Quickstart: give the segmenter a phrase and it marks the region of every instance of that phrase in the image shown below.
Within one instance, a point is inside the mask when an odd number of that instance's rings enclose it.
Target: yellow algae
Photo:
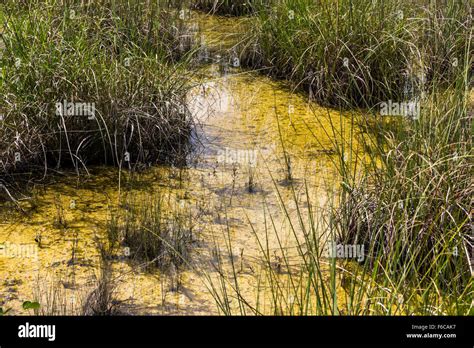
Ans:
[[[230,49],[242,39],[242,35],[245,31],[245,24],[248,19],[244,17],[236,17],[232,18],[221,16],[205,14],[197,11],[191,11],[191,21],[195,23],[199,30],[199,38],[201,44],[205,45],[214,50],[218,49],[221,50]]]

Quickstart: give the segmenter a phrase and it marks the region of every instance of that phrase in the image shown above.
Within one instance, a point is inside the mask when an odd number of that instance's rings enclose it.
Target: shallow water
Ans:
[[[3,209],[5,218],[0,228],[0,243],[10,243],[12,249],[0,258],[0,305],[12,309],[12,314],[28,314],[20,308],[23,301],[36,299],[45,306],[57,300],[57,314],[78,314],[88,291],[92,289],[100,273],[100,257],[97,244],[106,239],[107,222],[112,212],[120,211],[119,198],[130,196],[144,197],[155,195],[165,197],[167,212],[173,216],[183,216],[194,237],[190,261],[177,276],[143,269],[119,251],[113,265],[113,277],[116,284],[115,296],[123,312],[133,314],[219,314],[211,289],[214,285],[221,292],[219,273],[228,274],[229,289],[238,285],[240,293],[258,305],[264,312],[272,306],[272,298],[265,284],[265,263],[258,242],[264,244],[281,278],[298,269],[301,262],[296,246],[296,238],[303,237],[301,224],[289,225],[289,221],[297,221],[297,206],[302,212],[302,226],[308,226],[308,216],[318,219],[325,204],[340,185],[337,172],[337,159],[333,143],[347,141],[347,147],[358,148],[358,144],[350,143],[351,131],[356,132],[350,117],[314,104],[303,94],[295,93],[285,84],[235,66],[223,67],[224,58],[239,35],[242,24],[239,20],[194,14],[199,31],[209,55],[209,63],[198,67],[196,75],[196,86],[189,95],[189,106],[196,120],[194,148],[187,168],[155,167],[134,174],[109,168],[92,168],[90,177],[73,177],[58,178],[55,183],[34,190],[33,199],[23,202],[27,215],[7,214],[7,208]],[[286,252],[291,267],[282,266],[282,250]],[[242,313],[235,299],[231,304],[235,313]],[[180,287],[174,288],[172,277],[179,277]],[[63,227],[57,220],[62,214],[66,222]],[[41,244],[34,241],[41,234]],[[14,252],[14,246],[23,248]]]

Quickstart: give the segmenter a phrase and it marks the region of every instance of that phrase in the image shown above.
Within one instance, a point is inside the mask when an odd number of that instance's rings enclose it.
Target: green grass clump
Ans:
[[[154,195],[145,197],[131,196],[127,199],[120,214],[113,215],[108,225],[108,237],[111,251],[119,246],[128,248],[130,259],[142,263],[143,267],[149,269],[156,267],[164,271],[175,271],[188,262],[190,258],[190,252],[193,241],[192,229],[189,218],[185,212],[169,212],[166,207],[168,203],[160,193],[155,193]]]
[[[4,117],[0,131],[0,155],[3,165],[0,170],[4,174],[15,171],[73,166],[78,171],[92,164],[131,165],[138,163],[183,161],[191,123],[184,100],[189,87],[185,68],[192,43],[176,13],[162,8],[157,2],[147,5],[138,1],[130,2],[98,1],[85,4],[46,0],[25,3],[7,2],[2,5],[3,18],[0,45],[4,46],[0,60],[2,69],[0,80],[1,107]],[[94,105],[95,117],[72,115],[56,111],[56,104],[64,101]]]
[[[461,67],[465,55],[463,43],[468,39],[470,19],[467,2],[450,2],[449,6],[423,6],[423,0],[414,4],[400,0],[384,1],[342,0],[333,1],[283,0],[272,6],[261,6],[243,47],[242,63],[252,67],[262,68],[273,76],[290,80],[296,86],[308,91],[313,98],[323,105],[349,107],[370,107],[387,100],[400,100],[418,94],[438,75],[453,74],[457,69],[446,71],[446,67],[456,56]]]
[[[414,120],[400,118],[395,121],[401,124],[398,131],[387,132],[380,123],[374,129],[383,135],[383,140],[369,144],[377,149],[372,155],[368,167],[362,169],[362,177],[354,174],[355,169],[345,167],[342,173],[352,173],[343,175],[344,187],[340,203],[335,211],[333,229],[341,241],[351,244],[358,242],[367,246],[370,270],[376,273],[383,272],[390,276],[390,281],[400,287],[409,286],[423,289],[423,298],[429,295],[437,296],[439,313],[467,314],[471,305],[468,299],[472,297],[472,227],[472,175],[473,167],[472,134],[473,103],[470,99],[469,76],[472,57],[466,57],[456,81],[446,89],[433,87],[432,94],[423,102],[419,118]],[[471,48],[468,41],[466,53]]]
[[[422,48],[422,58],[425,68],[427,81],[431,82],[430,85],[441,85],[445,87],[455,82],[472,55],[473,49],[468,43],[472,36],[472,4],[468,1],[431,1],[429,4],[421,8],[421,19],[417,45]],[[472,75],[472,65],[470,69]]]

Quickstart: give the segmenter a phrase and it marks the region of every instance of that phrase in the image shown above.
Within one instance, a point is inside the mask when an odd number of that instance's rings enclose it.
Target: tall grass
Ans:
[[[440,1],[429,2],[419,1],[414,4],[401,0],[382,1],[342,0],[333,1],[285,0],[277,2],[272,6],[257,6],[258,10],[242,52],[242,62],[248,66],[262,69],[273,76],[289,80],[296,86],[308,91],[315,100],[324,105],[348,107],[370,107],[388,99],[399,100],[412,90],[416,93],[428,82],[441,75],[452,80],[454,69],[445,70],[455,58],[463,65],[465,43],[469,34],[469,5],[467,1],[448,1],[448,6]]]
[[[335,209],[332,227],[345,243],[361,243],[367,246],[371,269],[386,273],[394,284],[401,288],[411,283],[414,288],[423,289],[423,301],[430,296],[437,297],[437,309],[439,313],[467,314],[472,309],[468,299],[472,297],[473,252],[472,219],[472,172],[473,168],[472,135],[473,104],[469,92],[472,57],[467,55],[471,50],[471,40],[466,42],[464,62],[451,85],[446,87],[440,80],[431,88],[429,97],[423,101],[420,116],[417,120],[399,118],[394,121],[401,124],[397,131],[385,131],[379,119],[375,130],[382,132],[384,138],[369,145],[377,149],[372,155],[368,167],[362,169],[362,177],[343,175],[344,187],[339,206]],[[345,168],[344,173],[354,173],[354,168]]]
[[[2,25],[1,42],[4,47],[1,57],[2,74],[0,81],[1,107],[4,117],[0,129],[0,156],[2,160],[1,175],[17,171],[45,170],[71,166],[77,171],[84,170],[91,164],[104,164],[132,166],[136,163],[163,162],[182,163],[187,146],[191,122],[184,100],[189,84],[188,73],[185,69],[192,44],[176,11],[167,10],[158,2],[133,1],[129,2],[101,1],[74,2],[53,0],[22,2],[9,1],[2,3]],[[73,115],[67,111],[56,112],[56,104],[64,101],[79,103],[94,103],[95,117]]]
[[[472,4],[466,1],[432,1],[427,6],[422,7],[422,29],[419,31],[423,34],[418,38],[417,44],[422,47],[424,55],[422,59],[425,66],[427,81],[431,81],[435,85],[439,85],[448,86],[456,81],[460,73],[469,62],[472,57],[472,45],[467,41],[472,40]],[[468,78],[472,80],[472,61],[471,66]]]

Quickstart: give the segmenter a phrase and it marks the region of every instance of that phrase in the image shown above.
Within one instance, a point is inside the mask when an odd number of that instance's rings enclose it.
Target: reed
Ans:
[[[142,1],[118,2],[105,0],[96,2],[74,2],[54,0],[24,2],[7,1],[2,3],[1,62],[2,70],[0,85],[2,119],[0,130],[0,156],[3,164],[0,169],[3,178],[14,172],[31,172],[72,167],[77,172],[87,172],[87,166],[94,164],[107,164],[132,168],[138,163],[183,163],[188,144],[191,121],[185,102],[185,96],[189,88],[189,71],[185,70],[193,44],[178,14],[157,2],[147,5]]]
[[[452,83],[454,77],[464,63],[466,45],[472,21],[468,1],[418,1],[414,3],[400,0],[384,1],[343,0],[334,1],[284,0],[268,5],[257,6],[256,18],[249,21],[250,29],[241,46],[242,64],[262,70],[275,77],[291,81],[294,86],[306,91],[321,104],[331,106],[368,108],[386,100],[399,100],[411,93],[415,94],[441,79]]]

